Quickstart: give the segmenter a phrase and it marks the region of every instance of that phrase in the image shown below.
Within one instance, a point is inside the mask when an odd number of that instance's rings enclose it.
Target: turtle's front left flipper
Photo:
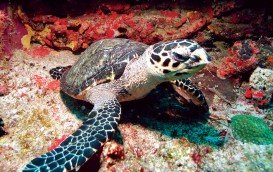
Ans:
[[[50,68],[49,74],[50,72],[51,77],[56,80],[57,80],[61,79],[62,75],[73,66],[59,66],[51,69]]]
[[[180,79],[178,80],[172,81],[174,89],[176,90],[176,92],[184,98],[191,103],[193,103],[198,106],[201,107],[206,113],[209,109],[208,105],[205,98],[205,97],[201,91],[194,85],[192,83],[189,79]]]
[[[40,156],[34,159],[28,164],[25,167],[24,172],[31,171],[61,171],[77,169],[87,161],[101,146],[106,140],[112,136],[116,129],[120,118],[121,110],[120,105],[115,96],[115,95],[109,92],[104,92],[102,93],[97,93],[90,95],[90,99],[94,105],[94,109],[88,114],[89,116],[88,120],[84,121],[81,127],[75,132],[70,136],[55,149]]]

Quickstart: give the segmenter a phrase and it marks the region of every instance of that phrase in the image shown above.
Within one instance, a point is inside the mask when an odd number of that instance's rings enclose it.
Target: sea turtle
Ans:
[[[83,122],[81,127],[60,144],[57,148],[34,159],[30,163],[25,166],[23,171],[64,171],[78,169],[101,147],[103,143],[111,137],[117,127],[121,112],[120,102],[128,101],[142,98],[146,95],[159,84],[168,82],[172,84],[177,88],[183,90],[196,98],[203,107],[207,105],[203,95],[187,78],[193,75],[211,61],[210,57],[204,49],[196,42],[188,39],[164,42],[160,42],[149,46],[145,44],[127,39],[117,38],[113,39],[105,39],[95,42],[84,52],[80,56],[79,60],[68,70],[61,74],[66,68],[59,67],[52,69],[49,73],[56,79],[60,78],[61,82],[61,90],[72,97],[92,103],[94,106],[87,119]]]

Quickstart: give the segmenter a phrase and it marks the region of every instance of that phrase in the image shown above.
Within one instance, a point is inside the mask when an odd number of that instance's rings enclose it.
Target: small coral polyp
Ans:
[[[233,136],[237,139],[243,142],[249,142],[260,145],[264,145],[273,144],[273,133],[264,121],[260,118],[249,115],[237,115],[231,118],[231,125]]]

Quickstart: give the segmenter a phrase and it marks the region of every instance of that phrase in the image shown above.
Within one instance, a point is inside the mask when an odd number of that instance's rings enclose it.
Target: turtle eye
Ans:
[[[188,60],[190,57],[188,56],[184,56],[175,52],[172,52],[173,55],[176,61],[184,62]]]

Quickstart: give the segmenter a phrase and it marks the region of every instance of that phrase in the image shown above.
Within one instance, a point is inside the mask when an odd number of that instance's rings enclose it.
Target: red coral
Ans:
[[[46,78],[38,75],[34,75],[33,79],[34,79],[35,84],[45,92],[50,91],[59,91],[60,89],[60,81],[58,80],[47,81]]]
[[[49,82],[46,87],[46,90],[55,91],[59,91],[60,89],[60,81],[58,80],[52,80],[54,81]]]
[[[198,165],[201,165],[202,161],[202,157],[200,153],[196,152],[194,152],[191,156],[192,160]]]
[[[204,18],[202,18],[198,20],[193,22],[193,23],[185,28],[186,29],[181,30],[181,34],[180,34],[179,38],[186,38],[193,34],[194,33],[195,33],[205,26],[207,22],[208,21]]]
[[[149,4],[136,5],[131,9],[131,5],[122,3],[108,3],[110,2],[101,4],[99,9],[95,12],[90,13],[76,18],[59,18],[55,16],[42,15],[31,18],[28,18],[22,11],[19,16],[19,17],[34,30],[33,40],[57,49],[68,49],[75,52],[88,47],[88,45],[94,41],[105,38],[124,37],[143,42],[147,44],[152,44],[158,41],[185,38],[191,36],[203,28],[208,23],[207,14],[195,11],[188,12],[186,17],[181,10],[156,10],[151,8],[152,12],[143,12],[143,10],[148,8]],[[43,36],[41,28],[45,28],[48,34]]]
[[[113,38],[114,36],[114,31],[112,29],[108,29],[108,31],[107,29],[105,33],[106,37],[107,38]]]
[[[266,95],[264,91],[260,90],[255,90],[251,88],[247,88],[245,92],[245,94],[244,94],[246,99],[250,99],[255,103],[253,104],[259,106],[257,107],[262,107],[268,105],[270,101],[270,99],[266,98]]]
[[[35,84],[39,87],[44,87],[46,83],[46,79],[38,75],[34,75],[33,80],[34,78]]]
[[[54,140],[50,147],[47,148],[48,151],[50,151],[54,149],[62,143],[68,136],[66,135],[64,135],[60,138],[58,138]]]
[[[263,100],[261,99],[265,98],[265,92],[260,90],[256,91],[253,91],[252,96],[252,98],[258,100]]]
[[[256,66],[257,62],[256,56],[259,52],[259,50],[256,45],[257,44],[253,41],[238,41],[234,43],[233,47],[229,49],[229,56],[228,56],[223,60],[222,64],[218,67],[217,72],[217,76],[220,78],[224,79],[238,74],[244,72],[248,71]]]
[[[38,47],[34,47],[29,50],[28,53],[31,57],[40,58],[42,58],[48,55],[49,55],[50,51],[50,49],[46,47],[42,46],[36,46]]]
[[[251,99],[252,97],[252,89],[251,88],[247,88],[244,94],[245,98],[247,99]]]
[[[175,18],[179,16],[179,13],[177,11],[164,10],[160,11],[160,12],[163,16],[171,18]]]

